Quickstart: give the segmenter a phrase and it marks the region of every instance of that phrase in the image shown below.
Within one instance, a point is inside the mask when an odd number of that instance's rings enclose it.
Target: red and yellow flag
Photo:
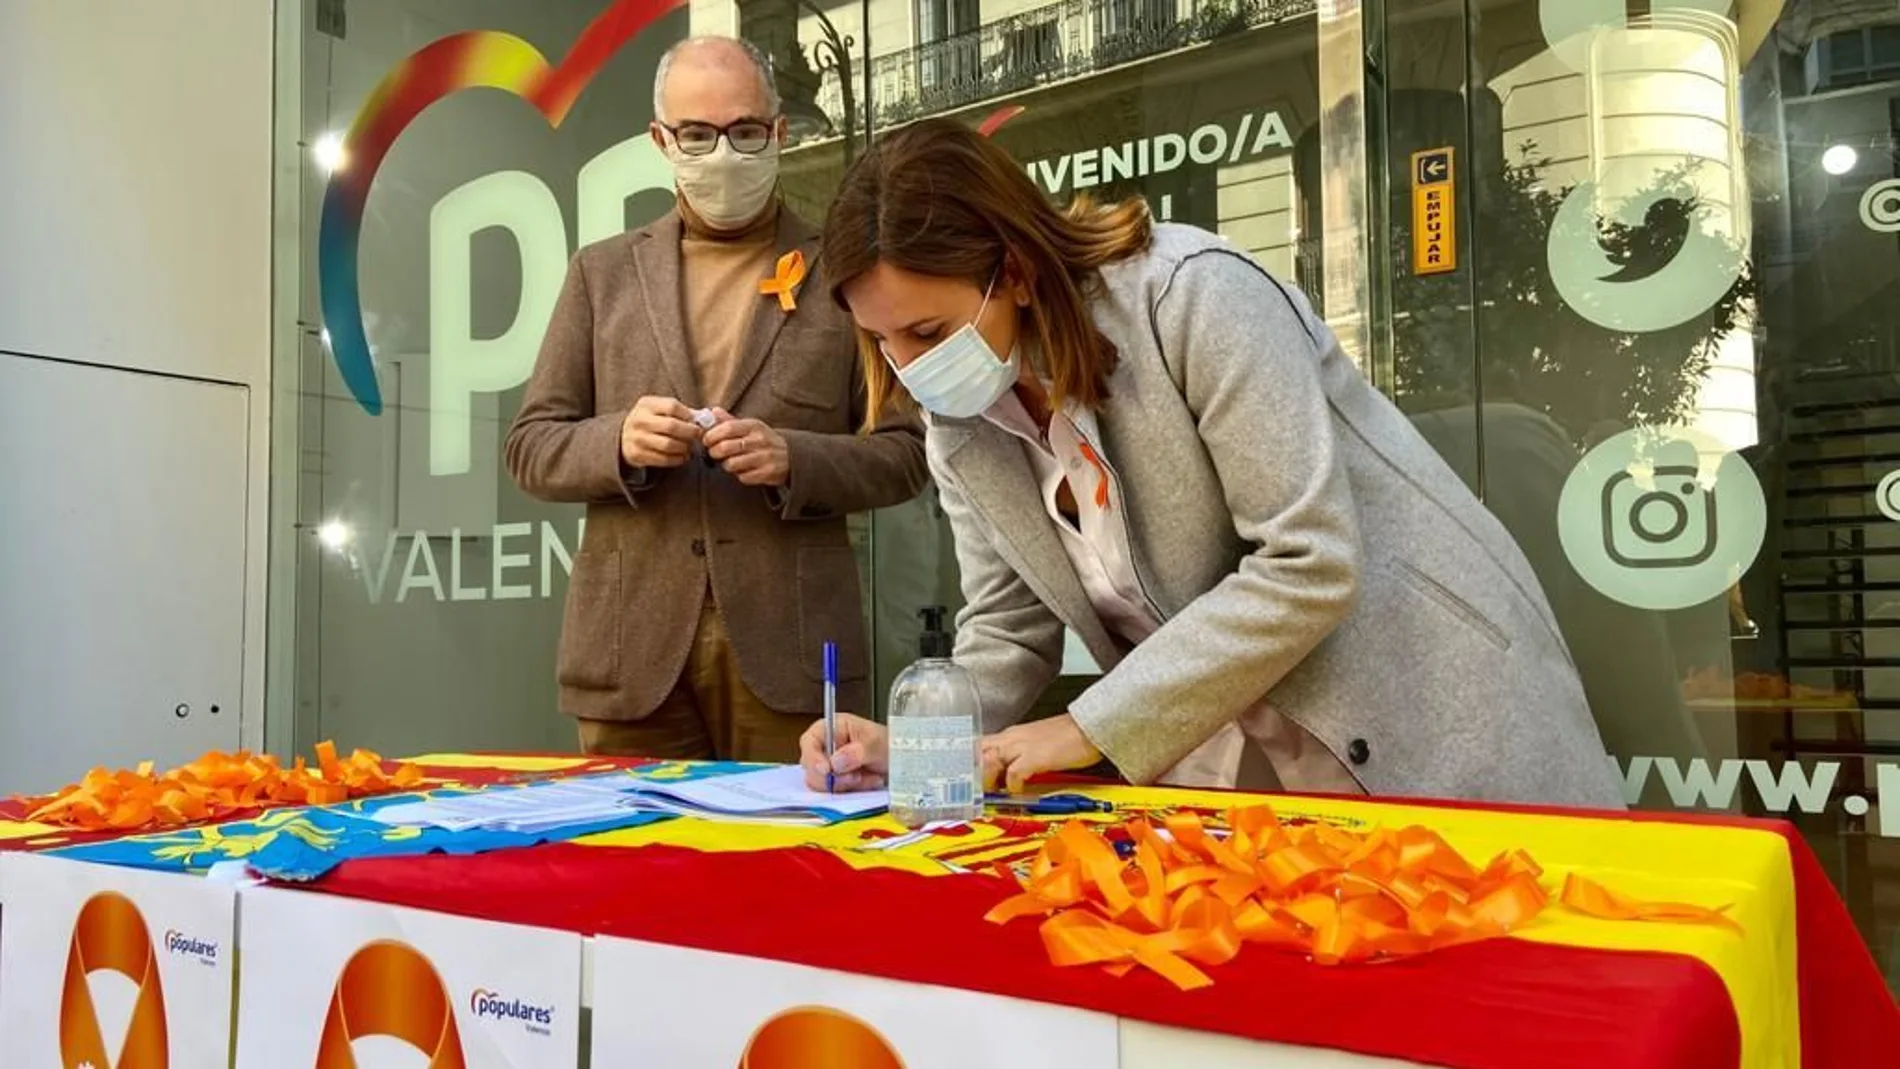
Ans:
[[[1108,827],[1142,816],[1164,825],[1169,817],[1191,812],[1213,819],[1233,808],[1269,804],[1288,827],[1327,827],[1369,836],[1377,829],[1429,828],[1437,840],[1468,859],[1530,854],[1540,868],[1539,886],[1555,898],[1578,876],[1564,902],[1614,908],[1589,889],[1604,888],[1623,903],[1664,903],[1726,918],[1718,924],[1635,924],[1583,908],[1550,909],[1509,933],[1515,939],[1580,948],[1679,955],[1702,962],[1720,978],[1733,1003],[1741,1031],[1742,1067],[1799,1064],[1800,1038],[1793,874],[1785,838],[1759,827],[1614,819],[1603,815],[1531,812],[1415,805],[1346,798],[1269,796],[1166,788],[1090,787],[1079,792],[1116,804],[1116,814],[1084,819]],[[889,820],[863,821],[818,829],[675,821],[582,839],[589,846],[672,845],[719,853],[817,845],[859,869],[895,868],[930,876],[1032,862],[1062,822],[990,818],[956,832],[904,841],[905,829]],[[1737,939],[1732,924],[1749,934]]]

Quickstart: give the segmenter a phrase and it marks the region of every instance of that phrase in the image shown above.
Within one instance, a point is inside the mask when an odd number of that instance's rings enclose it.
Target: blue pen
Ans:
[[[985,804],[991,807],[1030,815],[1045,816],[1064,816],[1088,813],[1112,813],[1115,808],[1113,803],[1093,799],[1077,794],[1054,794],[1042,796],[1016,796],[1004,794],[990,794],[985,796]]]
[[[836,743],[837,689],[838,681],[838,651],[835,642],[827,641],[823,647],[824,721],[824,735],[827,760],[827,793],[835,793],[835,777],[832,769]]]

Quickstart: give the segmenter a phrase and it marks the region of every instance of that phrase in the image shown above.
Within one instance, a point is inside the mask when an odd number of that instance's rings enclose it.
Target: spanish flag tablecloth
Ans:
[[[558,843],[466,853],[418,853],[454,844],[370,843],[323,835],[365,804],[273,812],[247,821],[143,836],[82,835],[0,819],[0,849],[35,849],[155,867],[197,867],[254,854],[281,837],[342,861],[311,889],[468,916],[701,948],[1075,1006],[1167,1025],[1470,1069],[1663,1069],[1836,1069],[1884,1064],[1900,1046],[1900,1013],[1826,876],[1799,835],[1783,822],[1275,795],[1064,785],[1116,804],[1116,813],[1098,818],[1109,835],[1128,820],[1194,813],[1214,822],[1233,807],[1267,802],[1287,825],[1323,824],[1354,831],[1423,826],[1472,859],[1522,849],[1537,860],[1552,891],[1574,873],[1636,898],[1722,908],[1738,926],[1621,922],[1550,909],[1512,936],[1374,964],[1325,966],[1270,947],[1253,947],[1210,972],[1213,986],[1186,992],[1141,969],[1123,976],[1052,965],[1034,924],[991,925],[984,915],[1018,888],[998,873],[1039,853],[1056,825],[1039,819],[993,818],[918,838],[884,818],[813,828],[664,820]],[[466,788],[624,765],[578,759],[435,755],[417,759],[435,789]],[[629,773],[659,778],[711,775],[731,766],[641,764]]]

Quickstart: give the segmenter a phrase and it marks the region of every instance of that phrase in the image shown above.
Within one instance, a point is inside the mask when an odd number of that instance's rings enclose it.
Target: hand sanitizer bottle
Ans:
[[[893,683],[888,713],[890,813],[895,820],[913,830],[931,822],[976,820],[983,812],[979,745],[980,701],[973,676],[951,660],[953,640],[944,628],[945,608],[933,605],[921,611],[925,626],[920,642],[920,659],[905,669]]]

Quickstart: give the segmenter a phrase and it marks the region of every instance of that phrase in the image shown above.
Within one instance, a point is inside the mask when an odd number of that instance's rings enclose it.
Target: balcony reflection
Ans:
[[[1317,0],[1063,0],[987,23],[976,29],[871,60],[874,112],[880,126],[958,109],[1044,85],[1314,14]]]

